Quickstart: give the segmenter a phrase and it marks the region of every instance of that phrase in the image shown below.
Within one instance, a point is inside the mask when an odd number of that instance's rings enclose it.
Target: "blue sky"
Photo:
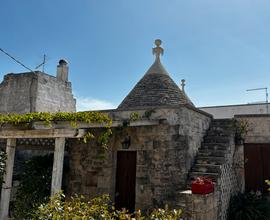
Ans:
[[[162,61],[171,76],[178,84],[183,77],[187,82],[186,90],[189,96],[196,106],[205,106],[247,103],[265,100],[264,91],[246,92],[248,88],[269,87],[270,77],[270,0],[264,0],[135,0],[36,0],[0,0],[0,46],[28,66],[33,69],[41,62],[44,52],[48,57],[48,62],[44,70],[51,75],[55,75],[56,66],[59,58],[65,58],[69,61],[70,77],[75,95],[78,99],[79,109],[116,107],[128,93],[151,65],[154,59],[151,53],[154,39],[158,38],[162,39],[165,52]],[[15,72],[24,72],[25,70],[0,52],[0,80],[5,73]]]

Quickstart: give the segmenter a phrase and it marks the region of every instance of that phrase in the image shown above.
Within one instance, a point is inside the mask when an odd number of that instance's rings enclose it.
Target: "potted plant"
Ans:
[[[235,130],[235,142],[238,146],[239,145],[244,143],[244,140],[248,132],[249,126],[248,121],[242,119],[238,120],[235,119],[233,123],[233,126]]]

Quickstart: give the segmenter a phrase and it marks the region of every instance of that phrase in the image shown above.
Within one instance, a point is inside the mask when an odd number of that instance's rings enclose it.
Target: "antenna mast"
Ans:
[[[37,66],[36,67],[35,69],[37,69],[41,67],[42,65],[42,72],[44,72],[45,65],[47,61],[46,59],[46,55],[44,54],[43,58],[43,62]]]
[[[247,92],[251,91],[264,90],[265,92],[265,96],[266,110],[267,114],[269,114],[268,103],[268,88],[267,87],[264,87],[262,88],[248,89],[246,90]]]

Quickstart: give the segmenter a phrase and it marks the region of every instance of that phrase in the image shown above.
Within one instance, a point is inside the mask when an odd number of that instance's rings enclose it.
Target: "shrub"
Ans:
[[[113,219],[114,212],[113,211],[108,204],[109,202],[109,197],[106,195],[94,199],[88,202],[84,200],[84,196],[78,196],[72,197],[70,201],[64,201],[64,194],[60,193],[52,197],[48,203],[40,206],[34,215],[34,219],[44,220],[47,219],[53,219],[57,220],[64,219],[83,219],[108,220]]]
[[[24,166],[24,172],[19,176],[20,182],[16,194],[16,198],[13,205],[12,209],[12,213],[15,219],[21,220],[22,219],[31,219],[33,214],[37,208],[41,204],[48,201],[50,193],[51,179],[52,165],[53,155],[48,155],[44,156],[36,156],[25,162]]]
[[[181,220],[181,210],[176,210],[170,211],[167,206],[165,209],[159,209],[155,210],[147,217],[143,216],[140,211],[133,213],[128,213],[128,211],[124,209],[120,211],[116,210],[110,200],[109,195],[102,195],[87,202],[83,196],[76,196],[67,201],[64,200],[65,196],[61,192],[52,197],[49,202],[40,206],[36,211],[33,217],[33,220],[60,220],[64,219],[93,220],[129,220],[133,219],[140,220]]]
[[[172,210],[168,209],[168,206],[166,206],[165,209],[159,209],[155,210],[151,213],[150,218],[152,220],[176,220],[181,219],[182,211],[183,210],[175,210],[177,209]]]
[[[253,193],[255,192],[252,192],[248,193],[239,193],[233,197],[231,199],[229,208],[228,219],[231,220],[264,220],[269,219],[270,215],[270,204],[266,197],[264,196],[259,192]]]
[[[265,180],[265,184],[266,183],[269,188],[270,186],[270,181],[269,180]],[[266,189],[269,191],[270,191],[270,188]]]

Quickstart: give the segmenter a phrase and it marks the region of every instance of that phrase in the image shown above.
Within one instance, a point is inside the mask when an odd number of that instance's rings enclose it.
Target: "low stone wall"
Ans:
[[[181,197],[183,202],[186,206],[183,214],[184,214],[183,220],[213,220],[217,219],[219,209],[218,204],[218,200],[219,196],[217,191],[209,194],[203,195],[192,194],[190,190],[185,191],[181,192]]]

